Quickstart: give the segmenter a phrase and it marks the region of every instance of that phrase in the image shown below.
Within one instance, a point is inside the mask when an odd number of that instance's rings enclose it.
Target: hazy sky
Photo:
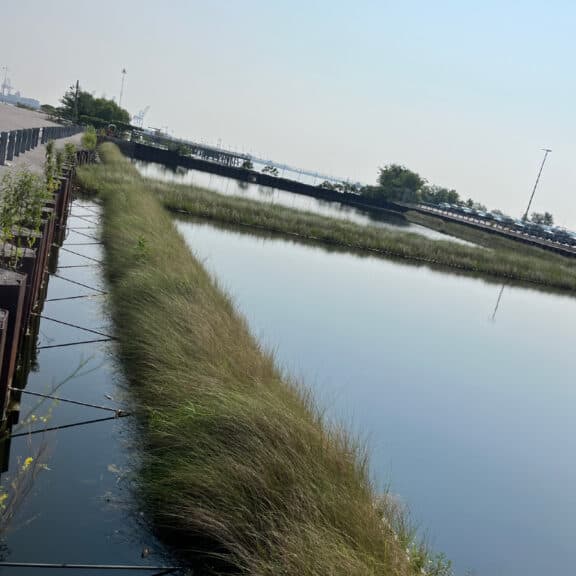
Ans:
[[[123,66],[128,72],[124,103],[132,114],[150,104],[146,126],[167,127],[176,135],[230,146],[280,161],[370,183],[375,181],[378,167],[394,161],[415,170],[432,183],[456,188],[459,193],[519,216],[523,212],[542,157],[541,147],[553,148],[533,208],[552,211],[559,223],[576,228],[576,198],[573,190],[576,174],[575,107],[576,2],[516,0],[356,1],[170,0],[159,1],[3,0],[0,16],[0,65],[9,65],[12,83],[26,95],[55,105],[68,85],[79,79],[83,87],[99,96],[118,97]]]

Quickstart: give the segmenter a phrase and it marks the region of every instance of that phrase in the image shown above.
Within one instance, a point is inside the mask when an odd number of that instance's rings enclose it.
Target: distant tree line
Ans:
[[[379,170],[378,182],[376,186],[366,186],[361,191],[362,195],[374,200],[379,199],[392,202],[420,203],[425,202],[436,204],[443,203],[460,203],[461,199],[455,190],[429,184],[418,174],[398,164],[390,164]]]
[[[389,202],[402,202],[414,204],[422,203],[437,204],[445,203],[462,205],[476,210],[487,211],[486,206],[471,199],[464,200],[459,195],[456,190],[430,184],[418,174],[398,164],[390,164],[379,170],[377,185],[373,186],[366,186],[360,189],[360,194],[368,199],[376,202],[380,201]],[[548,212],[542,213],[533,213],[530,219],[534,223],[546,225],[553,225],[553,216]],[[499,210],[493,212],[502,214]]]
[[[76,90],[76,87],[72,86],[65,93],[60,102],[61,106],[57,107],[49,105],[43,105],[41,109],[52,117],[93,126],[97,128],[105,127],[110,124],[115,124],[123,128],[130,126],[130,115],[127,110],[123,109],[114,101],[103,97],[99,98],[95,97],[88,92],[81,89]]]
[[[541,213],[533,212],[529,220],[534,223],[543,225],[552,226],[554,223],[553,215],[548,212]]]
[[[355,184],[348,182],[333,182],[326,180],[319,185],[319,187],[329,190],[346,193],[353,193],[357,194],[361,192],[361,187]]]

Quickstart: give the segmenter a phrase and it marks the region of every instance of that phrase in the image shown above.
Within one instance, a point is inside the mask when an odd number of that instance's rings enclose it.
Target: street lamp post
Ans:
[[[544,156],[532,191],[528,205],[522,219],[523,221],[527,221],[530,208],[537,188],[542,172],[545,163],[548,155],[552,150],[550,149],[541,149],[546,152]]]
[[[7,86],[8,86],[7,81],[8,68],[5,64],[4,66],[0,66],[0,71],[3,71],[4,73],[3,77],[3,81],[0,87],[1,89],[1,95],[4,97]]]
[[[125,68],[123,68],[122,71],[122,78],[121,87],[118,106],[121,107],[122,105],[123,94],[124,92],[125,79],[127,72]]]

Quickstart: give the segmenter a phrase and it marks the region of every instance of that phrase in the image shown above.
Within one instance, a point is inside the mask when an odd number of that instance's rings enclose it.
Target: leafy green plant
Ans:
[[[21,253],[23,228],[38,233],[40,229],[42,218],[42,207],[49,196],[43,179],[26,168],[8,172],[2,180],[0,187],[0,194],[2,201],[0,208],[0,240],[1,244],[12,243],[15,239],[15,244],[10,253],[10,266],[16,269]],[[35,234],[28,234],[28,247],[33,247],[35,240]]]
[[[56,171],[59,177],[60,176],[61,176],[63,172],[63,168],[65,160],[65,154],[64,150],[60,149],[61,150],[57,150],[55,159],[56,161]]]
[[[46,151],[44,169],[45,180],[48,193],[54,193],[58,187],[58,179],[59,175],[57,167],[55,147],[54,141],[49,141],[46,146]]]
[[[75,144],[68,142],[70,143],[66,143],[64,147],[65,161],[71,167],[76,165],[76,148]]]
[[[15,471],[0,484],[0,535],[3,535],[7,530],[16,513],[32,489],[34,481],[40,472],[48,467],[42,462],[42,458],[45,451],[44,443],[40,448],[34,452],[34,456],[30,456],[19,460]]]
[[[90,150],[95,150],[97,143],[97,134],[95,128],[92,126],[87,126],[82,137],[82,145],[85,149]]]

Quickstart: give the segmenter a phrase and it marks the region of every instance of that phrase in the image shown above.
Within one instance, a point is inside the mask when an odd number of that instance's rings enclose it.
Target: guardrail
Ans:
[[[411,209],[427,214],[438,216],[442,218],[497,234],[512,239],[521,241],[565,255],[570,256],[576,256],[576,247],[570,245],[562,242],[551,239],[546,239],[526,231],[519,231],[514,229],[513,225],[508,225],[505,223],[484,219],[475,215],[470,215],[458,214],[444,209],[433,207],[418,205]]]
[[[20,155],[52,140],[69,137],[83,131],[83,127],[72,125],[74,126],[54,126],[39,128],[32,128],[0,132],[0,166],[4,165]]]

